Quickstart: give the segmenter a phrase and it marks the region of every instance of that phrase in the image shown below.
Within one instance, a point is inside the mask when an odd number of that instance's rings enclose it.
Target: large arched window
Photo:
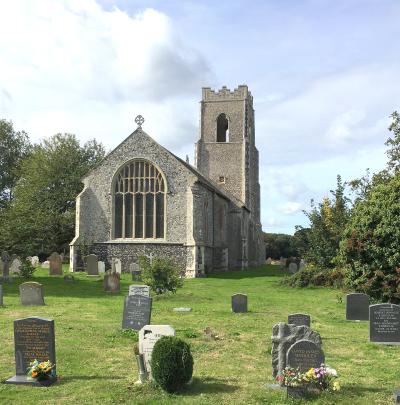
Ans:
[[[114,188],[114,238],[164,238],[164,226],[166,186],[163,175],[152,163],[144,160],[136,160],[127,164],[116,174]]]
[[[229,122],[227,117],[226,114],[222,113],[217,118],[217,142],[229,142]]]

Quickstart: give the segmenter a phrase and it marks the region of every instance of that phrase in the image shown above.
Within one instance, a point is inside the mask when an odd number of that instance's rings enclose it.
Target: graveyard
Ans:
[[[285,391],[269,389],[266,385],[275,383],[271,369],[272,327],[280,322],[287,322],[288,315],[302,313],[310,315],[311,328],[320,334],[326,363],[338,371],[341,390],[333,393],[324,392],[309,401],[318,404],[386,404],[392,402],[394,388],[398,386],[398,346],[370,344],[368,322],[346,321],[345,291],[323,287],[295,289],[279,284],[287,272],[277,266],[265,265],[259,268],[211,275],[207,278],[187,279],[176,294],[152,295],[151,324],[170,325],[176,330],[176,335],[190,345],[194,361],[193,380],[178,394],[168,394],[148,383],[136,384],[138,372],[133,349],[139,334],[134,330],[121,328],[125,298],[133,281],[130,274],[121,274],[120,293],[104,293],[102,276],[94,277],[83,273],[74,273],[74,282],[66,282],[62,276],[49,276],[49,269],[39,269],[32,280],[43,285],[44,306],[21,306],[18,285],[24,281],[16,277],[11,284],[3,284],[3,305],[0,309],[0,338],[2,342],[0,354],[0,377],[3,382],[14,374],[13,320],[34,316],[54,320],[57,372],[58,382],[47,389],[25,386],[0,384],[0,398],[3,403],[121,403],[144,404],[154,403],[205,404],[222,402],[236,404],[272,404],[299,403],[287,397]],[[232,312],[231,296],[237,293],[247,294],[247,312]],[[173,308],[188,308],[192,311],[177,311]],[[63,265],[64,274],[68,273],[68,265]]]

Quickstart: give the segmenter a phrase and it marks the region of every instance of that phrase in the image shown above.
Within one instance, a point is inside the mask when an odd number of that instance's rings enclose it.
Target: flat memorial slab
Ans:
[[[192,308],[186,307],[177,307],[172,309],[174,310],[172,311],[177,312],[188,312],[192,311]]]
[[[26,385],[34,386],[39,387],[46,387],[51,385],[55,383],[57,380],[56,378],[47,380],[45,382],[41,383],[34,379],[25,375],[16,375],[4,381],[5,384]]]

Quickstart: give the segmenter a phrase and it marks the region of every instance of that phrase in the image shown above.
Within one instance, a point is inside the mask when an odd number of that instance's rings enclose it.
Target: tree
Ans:
[[[81,179],[85,173],[93,167],[105,154],[104,147],[93,140],[82,146],[73,134],[57,134],[52,137],[33,147],[31,153],[21,162],[20,177],[14,189],[14,198],[9,208],[3,217],[3,228],[0,234],[0,243],[2,247],[17,253],[36,254],[41,251],[50,252],[54,250],[60,251],[67,248],[74,235],[75,215],[75,198],[82,189]]]
[[[285,258],[297,256],[297,251],[294,238],[292,235],[282,234],[268,233],[264,233],[264,240],[266,248],[266,257],[270,257],[275,259],[279,259],[281,257],[285,257]]]
[[[31,150],[31,145],[27,134],[23,131],[16,131],[15,132],[12,121],[0,120],[0,210],[5,208],[7,204],[13,197],[13,190],[20,176],[21,163]]]

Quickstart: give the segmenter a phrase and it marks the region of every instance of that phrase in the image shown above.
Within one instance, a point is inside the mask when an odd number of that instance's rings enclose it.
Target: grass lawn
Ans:
[[[21,281],[15,279],[13,284],[4,286],[4,307],[0,309],[0,377],[2,381],[14,375],[13,319],[32,316],[55,319],[57,370],[60,380],[50,388],[38,388],[0,384],[0,404],[7,404],[82,404],[266,404],[302,403],[294,400],[286,400],[284,392],[267,390],[265,384],[273,382],[271,374],[271,327],[278,322],[285,322],[289,313],[301,312],[311,314],[312,328],[321,334],[327,363],[338,370],[342,389],[339,393],[322,395],[310,401],[314,404],[391,404],[394,389],[400,389],[400,347],[371,344],[368,340],[368,322],[345,322],[344,292],[326,288],[294,289],[278,285],[283,273],[276,266],[265,266],[253,270],[219,274],[203,279],[185,280],[185,286],[174,295],[155,297],[153,301],[152,324],[169,324],[175,328],[177,336],[190,343],[194,360],[194,381],[179,395],[169,395],[148,385],[136,386],[137,372],[132,346],[138,335],[121,329],[123,298],[128,292],[131,275],[123,275],[120,294],[111,295],[103,292],[101,281],[87,277],[85,273],[75,273],[77,282],[73,284],[65,283],[62,277],[48,277],[48,270],[40,269],[35,274],[34,280],[44,285],[46,307],[21,307],[19,300],[18,285]],[[236,292],[247,293],[249,312],[245,314],[233,314],[230,309],[230,296]],[[221,339],[213,341],[204,341],[203,328],[210,326]],[[192,306],[193,311],[189,313],[174,313],[172,307]]]

